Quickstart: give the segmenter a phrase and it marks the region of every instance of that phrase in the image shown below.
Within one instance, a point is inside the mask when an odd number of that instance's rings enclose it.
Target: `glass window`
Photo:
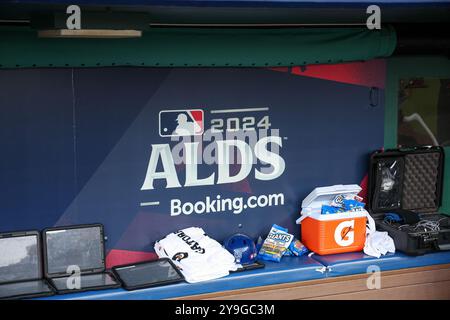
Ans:
[[[403,146],[428,145],[435,145],[450,146],[450,79],[424,78],[416,78],[401,79],[399,84],[398,111],[398,145]]]

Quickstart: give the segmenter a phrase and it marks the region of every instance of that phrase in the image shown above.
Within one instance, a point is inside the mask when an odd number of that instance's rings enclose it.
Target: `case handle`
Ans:
[[[429,150],[435,148],[442,148],[439,146],[428,145],[425,145],[421,146],[408,146],[400,147],[396,149],[387,149],[384,151],[396,152],[394,151],[401,152],[405,152],[421,150]]]

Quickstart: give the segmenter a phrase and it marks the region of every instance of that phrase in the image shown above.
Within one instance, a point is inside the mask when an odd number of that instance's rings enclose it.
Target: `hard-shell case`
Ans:
[[[421,255],[426,253],[444,250],[450,250],[450,221],[449,217],[438,212],[442,199],[444,152],[442,147],[421,147],[380,151],[373,153],[370,159],[368,191],[368,210],[376,222],[378,231],[387,231],[394,241],[396,249],[409,255]],[[423,220],[431,220],[439,223],[439,230],[433,230],[420,228],[414,229],[415,224],[394,224],[384,221],[385,213],[400,213],[405,214],[411,214]]]

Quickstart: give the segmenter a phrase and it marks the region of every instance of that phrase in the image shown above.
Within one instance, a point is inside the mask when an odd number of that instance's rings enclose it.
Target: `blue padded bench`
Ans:
[[[127,291],[121,288],[115,289],[96,291],[92,291],[54,296],[40,299],[149,299],[166,299],[185,296],[232,290],[242,289],[252,287],[271,285],[292,282],[303,281],[326,278],[323,265],[311,258],[306,257],[283,257],[280,263],[270,262],[265,262],[265,268],[234,273],[226,277],[209,281],[194,284],[184,283],[186,282],[176,284],[132,291]]]
[[[450,263],[450,251],[446,251],[415,257],[408,256],[401,253],[389,254],[378,259],[368,256],[361,252],[322,256],[314,254],[310,257],[284,257],[280,263],[266,262],[266,268],[231,274],[226,277],[196,284],[182,283],[133,291],[127,291],[123,289],[116,289],[86,292],[54,296],[40,299],[125,299],[133,299],[137,300],[146,299],[166,299],[178,297],[241,289],[300,281],[305,281],[357,274],[366,273],[369,266],[375,265],[379,267],[381,271],[385,271]]]
[[[332,277],[366,273],[369,266],[375,265],[379,267],[381,271],[385,271],[409,268],[421,267],[440,264],[450,264],[450,251],[442,251],[444,252],[432,253],[421,256],[412,257],[401,253],[388,254],[379,258],[368,256],[361,252],[350,253],[322,256],[314,254],[311,257],[323,265],[327,267],[327,276]]]

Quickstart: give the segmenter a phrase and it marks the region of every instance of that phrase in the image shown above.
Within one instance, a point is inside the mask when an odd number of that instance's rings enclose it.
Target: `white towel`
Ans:
[[[367,213],[368,225],[366,231],[366,239],[364,249],[365,254],[379,258],[380,257],[388,252],[395,253],[395,245],[393,239],[389,236],[387,232],[382,232],[376,231],[375,222],[371,216]]]

